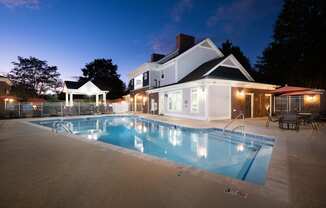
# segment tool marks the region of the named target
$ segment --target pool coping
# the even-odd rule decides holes
[[[212,173],[206,170],[197,168],[187,165],[181,165],[176,163],[176,162],[160,158],[156,156],[145,154],[134,150],[95,140],[88,140],[78,135],[72,134],[58,133],[54,132],[52,128],[33,123],[31,121],[52,120],[56,120],[63,117],[44,117],[46,118],[32,118],[20,119],[19,122],[32,126],[43,129],[62,136],[66,136],[87,143],[96,145],[141,159],[169,167],[176,168],[180,174],[189,174],[201,177],[217,183],[222,184],[229,188],[249,193],[255,193],[267,197],[271,194],[279,200],[287,203],[289,202],[288,191],[288,185],[286,189],[278,187],[278,181],[273,180],[272,170],[277,167],[273,167],[275,163],[275,151],[280,146],[279,141],[276,137],[258,134],[250,132],[250,135],[255,135],[259,137],[274,138],[273,152],[271,157],[266,175],[265,184],[256,184],[251,182],[233,178],[217,173]],[[99,115],[68,116],[62,118],[67,119],[96,117],[123,116],[135,116],[149,120],[164,123],[170,125],[174,125],[186,128],[197,129],[216,129],[214,128],[204,128],[200,127],[196,128],[184,125],[177,124],[172,122],[168,122],[145,117],[140,115],[128,114],[101,114]]]

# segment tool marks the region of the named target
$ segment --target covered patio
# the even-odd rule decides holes
[[[74,106],[73,96],[76,95],[81,95],[94,96],[95,94],[95,101],[97,107],[101,104],[106,105],[106,94],[110,91],[96,85],[91,81],[89,81],[83,84],[78,83],[80,82],[69,81],[65,81],[64,83],[64,87],[63,91],[65,94],[65,106],[71,107]],[[100,100],[100,95],[102,98],[102,103]]]
[[[271,92],[274,96],[274,106],[273,110],[274,114],[286,112],[294,112],[299,113],[303,112],[316,113],[323,112],[325,109],[325,91],[320,89],[305,88],[301,87],[287,86],[283,86]]]

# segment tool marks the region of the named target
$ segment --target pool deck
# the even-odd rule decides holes
[[[269,128],[265,128],[265,119],[255,119],[237,120],[231,126],[244,124],[247,132],[262,135],[273,136],[276,140],[266,182],[263,186],[253,184],[191,168],[186,168],[132,151],[97,142],[86,141],[75,136],[56,134],[45,128],[37,127],[27,123],[26,119],[18,120],[0,120],[0,207],[132,207],[326,207],[326,182],[324,178],[326,174],[326,125],[321,126],[320,131],[314,131],[309,127],[302,128],[299,132],[282,130],[278,129],[275,123],[271,123]],[[141,115],[148,118],[185,126],[201,128],[213,127],[222,128],[229,121],[218,121],[210,122],[159,116]],[[234,191],[238,190],[241,194],[224,193],[227,187]]]

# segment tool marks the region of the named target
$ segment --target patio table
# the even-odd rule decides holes
[[[303,123],[304,126],[311,117],[312,113],[305,113],[301,112],[303,113],[297,113],[298,118],[299,118]]]

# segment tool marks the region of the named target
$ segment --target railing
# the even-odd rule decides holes
[[[234,118],[236,119],[231,120],[224,126],[223,130],[223,134],[225,134],[225,131],[235,120],[240,118],[241,116],[244,121],[245,117],[244,114],[245,113],[241,112]],[[235,130],[237,128],[241,126],[238,126],[234,128],[231,130],[231,132]],[[244,125],[243,127],[243,133],[244,131]]]
[[[60,117],[69,116],[88,115],[101,114],[114,113],[113,107],[109,104],[96,106],[95,103],[90,103],[74,102],[74,106],[65,106],[65,102],[47,102],[36,104],[29,103],[25,102],[20,102],[18,103],[0,103],[0,118],[18,118],[41,117]]]
[[[242,130],[239,132],[243,135],[241,136],[246,136],[245,130],[245,126],[243,125],[239,125],[237,126],[231,130],[232,133],[236,132],[237,128],[238,129]]]
[[[53,131],[54,129],[57,134],[58,132],[58,128],[60,128],[60,127],[66,131],[66,132],[71,134],[74,132],[68,127],[67,123],[68,124],[66,121],[62,120],[59,121],[55,122],[54,121],[53,127]]]

